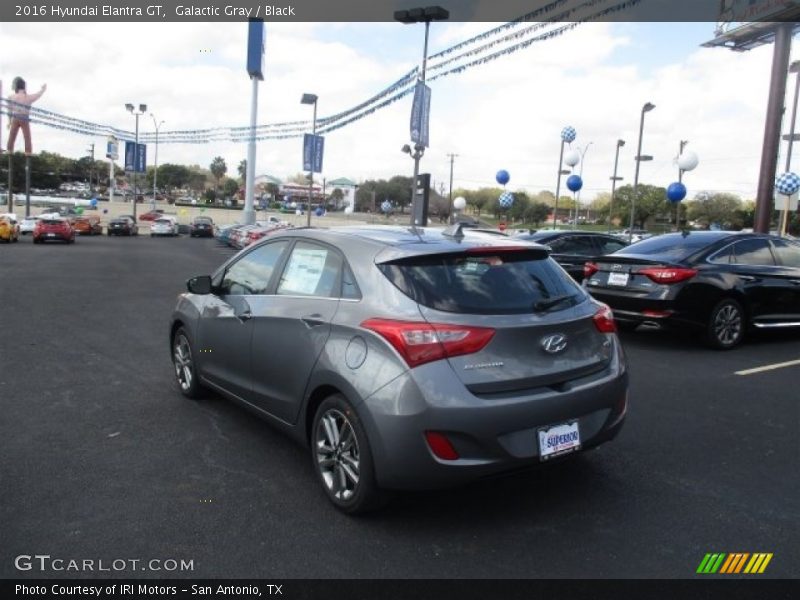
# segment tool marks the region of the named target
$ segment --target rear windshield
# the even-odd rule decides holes
[[[517,314],[562,309],[576,304],[586,298],[582,289],[551,260],[538,251],[499,251],[495,253],[431,255],[413,257],[379,265],[380,270],[401,291],[422,305],[446,312],[477,314]]]
[[[674,235],[664,235],[651,238],[638,242],[624,249],[620,254],[651,255],[679,260],[688,257],[707,246],[712,244],[725,236],[709,235],[694,235],[690,233],[684,236]]]
[[[65,222],[62,220],[51,219],[47,219],[42,221],[44,224],[49,225],[59,225]]]

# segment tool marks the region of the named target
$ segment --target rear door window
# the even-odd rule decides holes
[[[737,242],[734,246],[734,261],[736,264],[749,265],[762,265],[775,266],[774,258],[770,250],[768,240],[760,239],[748,239]]]
[[[772,243],[780,265],[797,268],[800,268],[800,245],[791,243],[784,240],[773,240]]]
[[[339,297],[341,285],[342,258],[337,252],[330,248],[320,245],[299,240],[294,247],[281,276],[277,291],[277,295],[292,295],[326,297]]]
[[[494,252],[466,253],[412,257],[378,265],[384,275],[404,293],[424,306],[447,312],[475,314],[515,314],[537,312],[550,306],[562,308],[577,304],[586,296],[581,288],[541,251],[506,250]]]
[[[597,251],[590,236],[569,236],[553,241],[549,245],[554,253],[582,256],[593,256],[597,254]]]

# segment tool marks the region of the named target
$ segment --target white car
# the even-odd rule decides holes
[[[40,217],[36,216],[30,216],[25,218],[19,223],[20,229],[20,233],[24,235],[27,234],[32,234],[35,228],[36,224]]]
[[[152,222],[150,235],[153,236],[160,235],[158,236],[164,235],[175,236],[179,235],[179,225],[176,218],[167,216],[156,219],[156,220]]]

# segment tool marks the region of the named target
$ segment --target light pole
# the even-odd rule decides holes
[[[147,110],[147,104],[139,104],[139,108],[138,112],[135,110],[134,105],[130,103],[126,103],[125,106],[128,111],[135,116],[135,143],[133,172],[134,176],[133,218],[136,220],[137,212],[137,199],[138,195],[137,182],[137,173],[139,153],[138,135],[139,127],[139,116],[143,115]]]
[[[621,139],[618,139],[616,145],[614,172],[611,178],[612,184],[611,198],[609,206],[608,225],[608,233],[611,234],[611,225],[613,205],[615,196],[616,184],[617,180],[622,182],[623,178],[617,176],[618,168],[618,163],[620,148],[625,145],[625,141]]]
[[[629,232],[629,244],[632,243],[633,230],[634,226],[635,208],[636,196],[637,198],[639,171],[641,162],[647,160],[652,160],[653,156],[645,156],[641,155],[643,135],[643,130],[645,114],[655,108],[654,104],[648,102],[643,105],[641,112],[640,125],[637,154],[635,158],[636,163],[633,192],[632,193]]]
[[[156,202],[157,186],[158,153],[158,138],[160,126],[164,123],[164,120],[158,121],[157,120],[153,113],[150,113],[154,123],[156,135],[155,140],[154,171],[153,198],[152,207],[155,211]]]
[[[798,103],[798,96],[800,93],[800,61],[795,61],[789,66],[789,73],[796,73],[796,81],[790,125],[790,134],[782,137],[788,141],[785,172],[790,172],[793,146],[793,142],[797,139],[795,132]],[[788,209],[789,198],[787,197],[781,221],[780,235],[785,236],[788,225],[789,217],[789,207]]]
[[[430,21],[439,20],[447,20],[450,12],[439,6],[428,6],[430,7],[395,11],[394,16],[395,20],[405,24],[411,24],[425,22],[425,29],[422,68],[420,80],[424,86],[426,79],[426,71]],[[424,153],[425,145],[417,141],[414,146],[414,152],[407,152],[414,160],[414,170],[412,182],[412,190],[410,224],[414,227],[417,201],[417,181],[419,174],[419,168],[420,160]],[[406,145],[402,149],[405,152]]]
[[[578,190],[575,201],[575,218],[574,223],[576,229],[578,225],[579,214],[580,208],[580,196],[581,190]],[[584,163],[585,154],[587,154],[589,147],[594,143],[590,141],[584,148],[581,152],[581,159],[579,172],[579,176],[582,180],[582,174]]]
[[[680,202],[676,202],[675,227],[676,232],[680,231]],[[678,157],[679,161],[683,153],[685,146],[690,142],[687,140],[680,140],[679,145],[679,152]],[[684,170],[679,166],[679,173],[678,182],[682,184],[682,181]]]
[[[312,134],[312,146],[310,162],[309,177],[308,205],[307,210],[307,227],[311,227],[311,208],[313,189],[313,183],[314,163],[316,155],[316,128],[317,106],[318,96],[314,94],[304,93],[301,99],[301,104],[309,105],[313,105]]]
[[[450,158],[450,170],[449,193],[449,202],[448,223],[454,223],[453,214],[454,207],[453,204],[453,178],[454,158],[460,156],[456,154],[452,153],[448,155]]]

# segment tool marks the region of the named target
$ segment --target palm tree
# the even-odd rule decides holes
[[[237,169],[241,180],[244,183],[246,177],[247,167],[247,161],[248,160],[244,159],[240,161],[240,162]]]
[[[215,179],[215,197],[217,194],[220,181],[223,178],[227,172],[227,166],[223,157],[217,156],[212,161],[209,168],[212,174]]]

